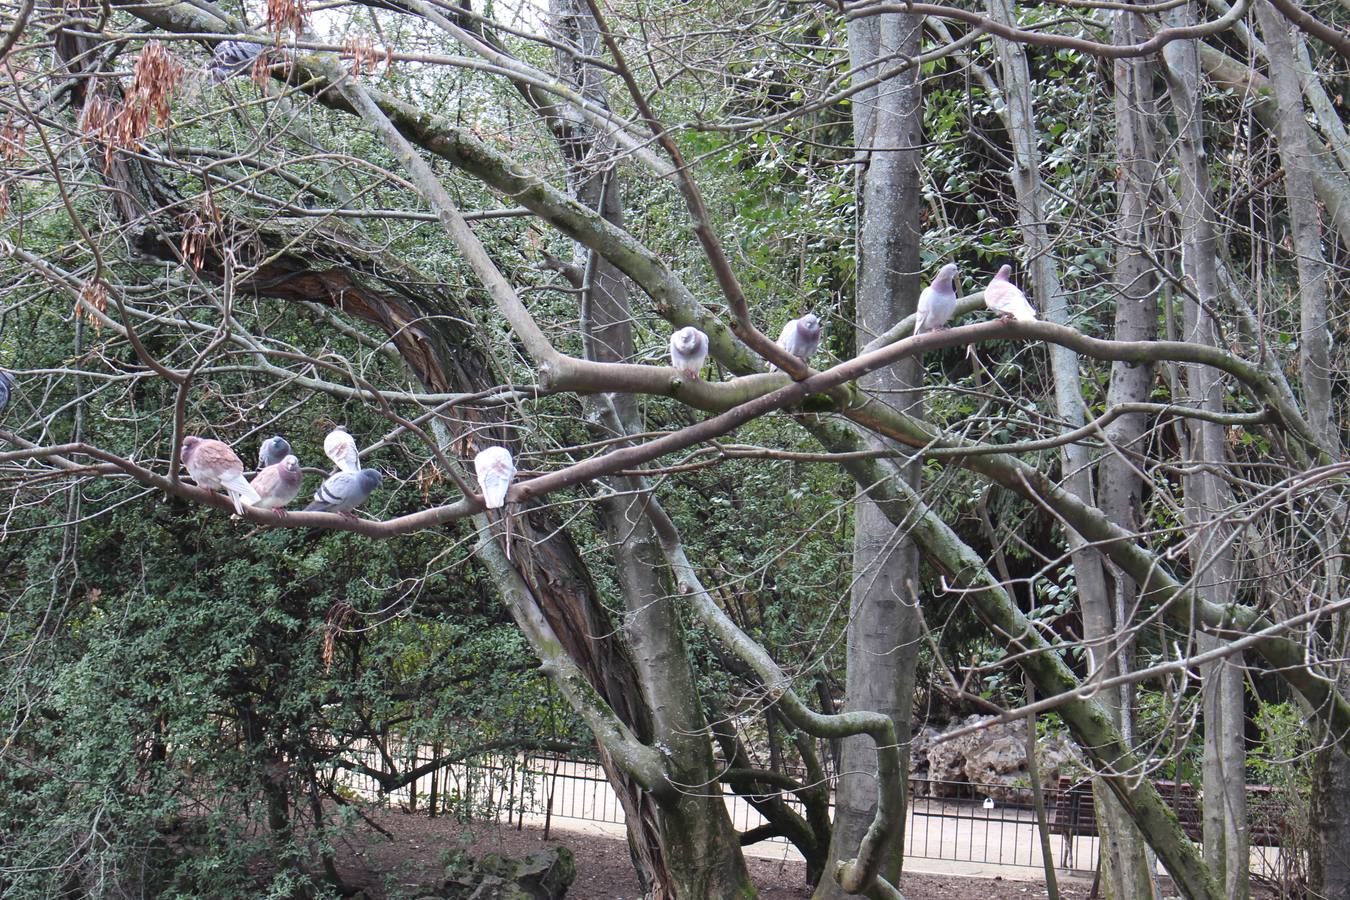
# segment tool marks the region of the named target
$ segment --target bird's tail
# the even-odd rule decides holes
[[[504,480],[497,473],[493,474],[498,477],[489,478],[487,484],[483,486],[484,505],[488,509],[498,509],[503,507],[505,503],[505,498],[510,488],[510,478],[505,479],[505,483],[500,483]]]
[[[243,505],[252,506],[260,502],[262,498],[243,476],[241,473],[221,477],[221,482],[233,501],[238,514],[243,515]]]

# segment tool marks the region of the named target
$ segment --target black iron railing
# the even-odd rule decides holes
[[[433,775],[424,776],[414,785],[385,793],[376,779],[348,770],[333,770],[336,783],[367,798],[398,805],[413,811],[433,811],[466,819],[492,819],[519,826],[528,823],[549,827],[558,818],[622,825],[625,814],[601,768],[594,762],[546,754],[482,758],[446,766]],[[1029,790],[999,786],[912,778],[906,829],[906,857],[980,864],[1042,867],[1041,846]],[[1062,777],[1056,785],[1044,790],[1054,866],[1060,869],[1090,871],[1097,867],[1099,838],[1090,783]],[[1268,788],[1253,788],[1250,794],[1260,825],[1252,827],[1253,867],[1255,872],[1272,871],[1279,862],[1278,804]],[[1178,811],[1188,832],[1198,840],[1199,807],[1195,792],[1190,786],[1160,782],[1159,787]],[[743,832],[765,823],[763,817],[745,800],[728,790],[724,791],[734,827]],[[426,752],[390,754],[401,766],[414,767],[432,759],[429,747]],[[382,753],[360,750],[346,756],[381,771]],[[797,797],[787,793],[783,800],[800,811]]]

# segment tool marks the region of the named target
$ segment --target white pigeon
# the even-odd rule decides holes
[[[339,469],[344,472],[355,473],[361,470],[358,450],[354,440],[344,426],[338,425],[326,437],[324,443],[324,451],[326,456],[336,464]]]
[[[923,289],[917,302],[915,335],[928,331],[944,328],[955,312],[957,298],[953,281],[958,269],[956,263],[948,263],[941,268],[930,285]]]
[[[1003,265],[986,288],[984,294],[986,306],[991,310],[999,314],[1001,318],[1022,321],[1035,321],[1037,317],[1033,308],[1021,290],[1009,280],[1011,265]]]
[[[780,334],[778,344],[789,353],[805,361],[809,360],[820,346],[822,327],[819,318],[811,312],[801,317],[787,322]]]
[[[485,506],[489,509],[503,508],[505,502],[505,498],[516,472],[511,453],[505,447],[493,446],[480,451],[475,457],[474,462],[475,473],[484,497]]]
[[[705,333],[691,326],[686,326],[673,333],[670,340],[670,352],[671,366],[684,377],[691,380],[697,380],[708,355],[709,347],[708,339]]]

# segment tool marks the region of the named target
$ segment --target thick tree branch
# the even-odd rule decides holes
[[[1134,44],[1102,43],[1064,35],[1028,30],[1004,24],[970,10],[927,3],[902,4],[887,2],[855,4],[847,7],[846,20],[891,13],[908,13],[966,22],[982,30],[1015,42],[1037,46],[1070,49],[1094,56],[1112,59],[1150,55],[1176,40],[1195,39],[1223,32],[1246,16],[1251,0],[1240,0],[1231,10],[1213,21],[1198,25],[1159,29],[1149,40]]]
[[[1294,0],[1269,0],[1272,6],[1280,12],[1282,16],[1302,31],[1324,42],[1340,55],[1350,60],[1350,33],[1324,22],[1307,12]]]

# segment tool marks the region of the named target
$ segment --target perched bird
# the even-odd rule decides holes
[[[224,81],[233,75],[240,74],[250,68],[254,62],[264,51],[264,46],[256,43],[240,41],[223,41],[214,48],[212,60],[209,69],[212,79],[217,82]]]
[[[262,500],[243,475],[243,463],[229,446],[217,440],[188,435],[183,441],[180,457],[183,464],[194,481],[200,486],[212,491],[225,489],[233,502],[237,513],[242,515],[244,503],[251,506]]]
[[[670,340],[670,352],[671,366],[684,377],[696,381],[708,355],[709,349],[708,339],[705,333],[691,326],[686,326],[673,333]]]
[[[258,462],[258,467],[260,471],[265,468],[279,463],[292,454],[292,447],[283,437],[276,435],[263,442],[260,447]]]
[[[324,443],[324,451],[326,456],[335,463],[342,472],[355,473],[361,470],[359,456],[355,442],[344,426],[338,425],[326,437]]]
[[[486,508],[491,509],[502,508],[505,503],[505,498],[516,472],[511,453],[505,447],[495,446],[482,450],[475,456],[474,463],[476,477],[483,494]]]
[[[777,343],[789,353],[805,361],[809,360],[820,346],[822,326],[818,317],[811,312],[799,318],[791,320],[785,324]]]
[[[381,472],[375,469],[363,469],[356,472],[343,471],[330,475],[321,485],[314,495],[314,501],[305,507],[305,511],[316,511],[335,512],[351,516],[351,511],[364,502],[382,483],[383,477]]]
[[[1001,318],[1022,321],[1033,321],[1037,318],[1034,310],[1022,291],[1008,279],[1012,269],[1010,265],[1003,265],[985,289],[985,303],[988,308],[1000,314]]]
[[[12,393],[17,389],[17,383],[10,374],[0,369],[0,412],[8,405]]]
[[[475,472],[487,510],[502,509],[501,522],[503,531],[505,554],[509,561],[511,557],[512,533],[512,517],[505,509],[505,500],[516,471],[511,453],[505,447],[493,446],[485,449],[476,454],[474,461]],[[488,517],[491,523],[491,512]]]
[[[915,334],[944,328],[955,312],[957,298],[954,286],[954,278],[958,270],[956,263],[948,263],[941,268],[930,285],[923,289],[917,303]]]
[[[271,509],[280,518],[286,514],[282,508],[291,502],[298,495],[302,482],[302,472],[298,458],[294,455],[288,454],[279,462],[268,465],[257,474],[250,485],[261,499],[252,506],[259,509]]]

